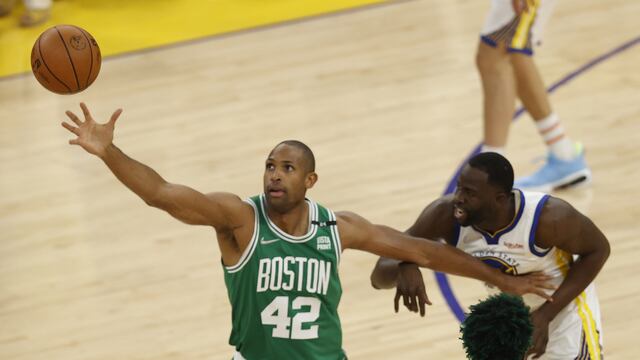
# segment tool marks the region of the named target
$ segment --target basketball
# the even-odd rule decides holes
[[[58,25],[44,31],[35,42],[32,49],[31,58],[32,72],[39,83],[47,89],[58,94],[73,94],[82,91],[91,85],[98,75],[101,65],[101,55],[99,47],[92,35],[82,28],[71,25]]]

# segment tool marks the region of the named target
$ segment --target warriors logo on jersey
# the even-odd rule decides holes
[[[514,275],[518,275],[517,267],[517,263],[510,258],[504,259],[500,257],[485,255],[481,255],[473,254],[473,256],[484,262],[486,264],[492,267],[497,269],[506,274]]]
[[[562,283],[573,260],[571,255],[557,248],[545,249],[534,244],[538,220],[549,195],[513,190],[516,211],[512,222],[506,227],[492,234],[472,226],[459,227],[455,246],[507,274],[522,275],[538,271],[551,276],[551,284],[557,287]],[[549,340],[546,351],[541,359],[601,359],[602,336],[599,307],[593,283],[571,303],[564,308],[549,325]],[[545,301],[539,297],[528,294],[522,297],[526,304],[534,311]],[[488,285],[489,293],[493,293],[499,290]]]

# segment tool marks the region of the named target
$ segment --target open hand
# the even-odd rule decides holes
[[[399,312],[399,300],[401,296],[403,298],[404,306],[409,310],[413,312],[419,312],[423,318],[425,314],[425,304],[432,305],[427,295],[422,275],[417,265],[408,263],[399,263],[396,292],[394,300],[394,306],[395,312]]]
[[[549,301],[553,301],[552,297],[548,295],[545,289],[554,290],[557,288],[548,282],[552,279],[552,277],[541,272],[534,272],[529,274],[519,276],[505,275],[505,283],[500,288],[502,291],[517,295],[522,295],[529,293],[537,295]]]
[[[67,122],[62,122],[62,126],[69,131],[78,137],[69,141],[69,144],[80,146],[88,152],[99,157],[103,157],[108,146],[112,144],[115,123],[122,112],[122,109],[115,110],[110,119],[107,123],[103,124],[96,123],[89,111],[85,103],[79,103],[84,115],[84,121],[80,120],[73,112],[69,111],[64,112],[76,126],[72,125]]]

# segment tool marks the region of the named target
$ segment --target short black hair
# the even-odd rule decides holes
[[[490,360],[494,359],[509,360],[522,360],[532,342],[533,326],[529,314],[530,308],[524,304],[523,299],[517,296],[501,293],[492,296],[470,307],[470,312],[460,327],[461,338],[468,360]]]
[[[303,159],[305,163],[307,172],[315,172],[315,157],[311,149],[307,145],[300,141],[296,140],[286,140],[279,143],[274,149],[281,145],[286,145],[291,146],[297,148],[301,150],[303,154]]]
[[[510,193],[512,191],[514,180],[514,174],[512,166],[508,160],[503,156],[494,152],[483,152],[472,157],[468,162],[469,166],[480,170],[488,174],[488,183],[496,186],[506,193]]]

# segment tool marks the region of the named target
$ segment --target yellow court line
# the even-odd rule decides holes
[[[56,24],[72,24],[85,28],[97,39],[103,56],[107,56],[189,40],[247,29],[379,3],[392,2],[387,0],[171,0],[111,0],[107,1],[83,0],[58,0],[53,3],[51,19],[45,24],[34,28],[24,29],[17,26],[18,18],[23,9],[17,7],[9,17],[0,18],[0,77],[25,72],[30,69],[29,59],[32,45],[42,31]]]

